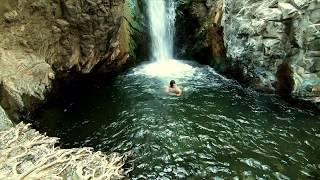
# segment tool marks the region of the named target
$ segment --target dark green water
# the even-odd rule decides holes
[[[320,117],[316,113],[291,106],[275,96],[262,95],[243,88],[233,81],[228,80],[217,74],[210,67],[193,64],[193,69],[182,73],[179,77],[175,78],[178,84],[183,87],[184,93],[182,97],[168,97],[163,92],[163,86],[171,77],[154,77],[145,74],[141,66],[124,73],[104,84],[76,87],[57,99],[39,114],[36,126],[50,135],[61,137],[62,147],[70,147],[91,146],[98,150],[106,152],[115,151],[122,152],[131,151],[133,155],[134,169],[131,175],[132,179],[215,179],[233,179],[320,179]]]

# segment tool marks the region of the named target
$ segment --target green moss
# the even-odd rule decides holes
[[[130,38],[129,45],[130,53],[129,64],[136,64],[147,57],[149,54],[150,46],[149,42],[150,42],[149,32],[147,18],[147,13],[146,2],[142,0],[128,0],[128,10],[129,18],[127,18],[128,24],[129,24]]]

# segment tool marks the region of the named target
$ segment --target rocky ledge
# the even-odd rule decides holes
[[[94,152],[89,148],[65,149],[61,149],[54,146],[58,142],[58,138],[47,137],[32,129],[27,125],[20,123],[17,126],[6,131],[0,131],[0,179],[71,179],[124,179],[130,170],[124,171],[123,166],[128,156],[128,154],[121,155],[116,153],[105,155],[100,152]]]

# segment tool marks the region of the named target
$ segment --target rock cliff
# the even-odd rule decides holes
[[[197,1],[187,0],[177,1],[176,34],[175,45],[176,53],[179,58],[194,58],[204,63],[208,63],[216,68],[221,68],[223,65],[223,60],[225,57],[225,51],[223,37],[223,26],[222,28],[221,23],[223,12],[223,2],[218,0],[203,0]]]
[[[273,1],[261,0],[254,1],[246,0],[241,1],[231,0],[206,0],[196,1],[184,0],[178,2],[177,31],[177,41],[176,48],[180,56],[190,56],[224,71],[228,74],[232,74],[249,86],[265,92],[276,92],[284,96],[288,96],[292,95],[304,99],[312,99],[319,102],[320,76],[319,72],[320,44],[320,2],[316,0],[271,0]],[[181,20],[182,25],[179,24]]]
[[[100,0],[96,1],[86,0],[1,0],[0,9],[0,96],[0,105],[5,109],[12,119],[16,120],[27,114],[37,108],[39,104],[44,101],[47,93],[51,91],[54,80],[58,78],[67,78],[71,73],[86,74],[94,72],[108,72],[117,70],[126,63],[132,50],[130,49],[131,33],[129,26],[130,16],[127,1],[111,0]]]
[[[320,84],[319,64],[320,50],[320,2],[316,0],[272,0],[274,1],[259,0],[254,2],[245,0],[243,1],[225,0],[223,21],[225,46],[227,50],[227,57],[231,59],[231,65],[240,67],[245,76],[249,78],[252,86],[259,89],[275,90],[281,94],[288,94],[292,93],[300,97],[319,96],[318,88]]]

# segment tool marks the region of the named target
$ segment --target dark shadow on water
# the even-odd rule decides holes
[[[29,121],[37,129],[41,132],[47,133],[50,136],[58,136],[61,140],[61,146],[67,148],[87,146],[86,144],[73,143],[76,141],[80,141],[82,138],[78,134],[82,136],[90,136],[94,135],[95,127],[99,127],[112,123],[112,117],[99,118],[103,115],[112,114],[113,109],[111,108],[106,112],[104,107],[108,107],[108,101],[112,95],[111,94],[116,75],[111,74],[105,75],[84,76],[65,82],[59,83],[57,91],[50,95],[47,102],[33,114]],[[75,131],[68,131],[68,127],[71,129],[78,129]],[[97,103],[97,107],[93,105]]]

